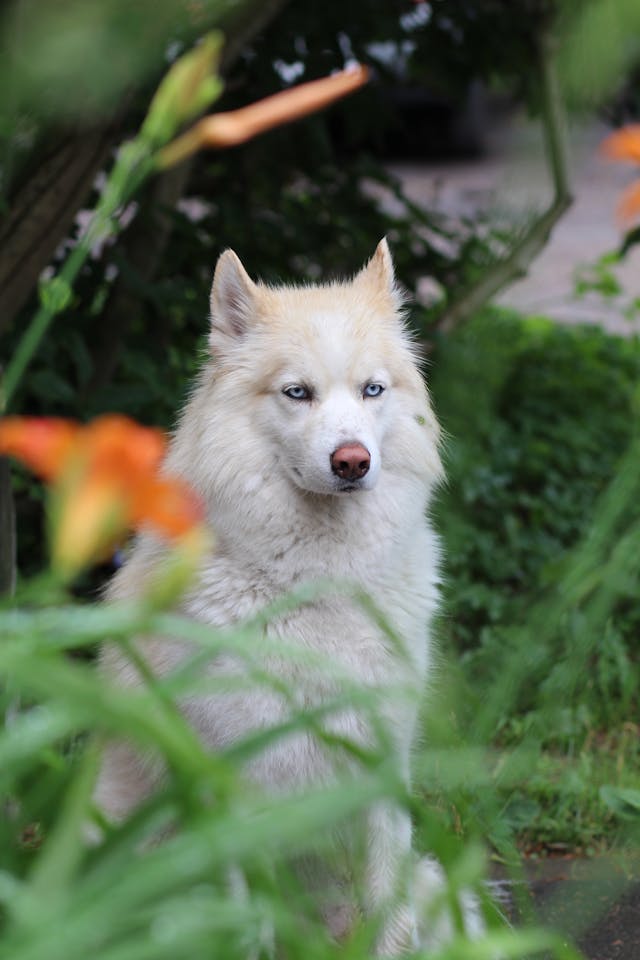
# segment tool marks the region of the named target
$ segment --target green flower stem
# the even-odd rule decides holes
[[[53,318],[67,307],[71,299],[74,281],[96,242],[116,233],[120,228],[115,216],[120,207],[129,199],[149,175],[153,168],[152,150],[146,139],[139,137],[122,148],[85,234],[78,242],[57,276],[42,284],[40,291],[41,304],[20,341],[16,351],[8,366],[0,388],[0,414],[6,411],[20,382]]]

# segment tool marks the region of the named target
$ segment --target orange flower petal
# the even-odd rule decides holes
[[[144,427],[121,415],[106,415],[83,427],[69,421],[50,418],[8,417],[0,421],[0,453],[13,454],[52,484],[52,565],[63,576],[70,577],[105,553],[131,526],[138,527],[149,524],[162,536],[175,539],[203,526],[204,512],[196,496],[182,480],[157,475],[166,447],[166,438],[160,430]]]
[[[0,420],[0,453],[8,454],[18,459],[36,473],[48,481],[54,480],[60,474],[75,451],[82,428],[73,422],[57,418],[37,418],[13,416]]]
[[[108,475],[127,488],[146,478],[158,469],[166,450],[166,439],[161,430],[144,427],[126,417],[118,415],[105,415],[92,422],[83,430],[82,445],[90,471],[100,476]]]
[[[275,126],[290,122],[321,109],[336,100],[354,91],[368,81],[368,71],[363,65],[352,69],[342,71],[331,76],[299,85],[237,110],[206,117],[200,123],[204,145],[217,147],[232,146],[243,142]]]
[[[160,152],[158,162],[163,167],[175,164],[203,147],[223,148],[238,145],[269,129],[295,120],[317,111],[356,90],[368,81],[369,73],[366,67],[358,66],[321,79],[301,84],[234,111],[224,112],[205,117]]]
[[[637,180],[624,190],[620,198],[617,209],[618,218],[624,223],[629,221],[635,219],[640,212],[640,180]]]
[[[628,161],[640,163],[640,124],[630,124],[611,134],[601,143],[600,152],[608,159],[618,161]]]
[[[133,498],[131,519],[134,527],[149,524],[160,534],[171,539],[180,537],[204,521],[204,509],[199,499],[185,482],[173,477],[155,477],[138,487]]]

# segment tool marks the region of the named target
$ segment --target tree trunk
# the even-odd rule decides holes
[[[13,199],[7,216],[0,230],[0,247],[2,254],[0,261],[0,332],[24,305],[32,292],[43,269],[50,261],[54,251],[70,230],[77,211],[84,200],[98,171],[106,160],[113,138],[113,128],[107,128],[100,131],[74,135],[59,143],[42,161],[33,174],[24,184]]]

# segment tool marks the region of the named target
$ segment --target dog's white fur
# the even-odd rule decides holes
[[[351,583],[371,597],[402,641],[402,656],[358,603],[337,591],[272,621],[268,631],[336,663],[353,681],[365,686],[423,690],[430,665],[429,625],[438,601],[438,541],[425,514],[429,497],[442,472],[438,451],[438,428],[402,317],[388,245],[382,240],[368,265],[350,281],[316,286],[274,288],[252,282],[232,250],[222,254],[216,268],[211,297],[211,355],[182,416],[165,467],[186,477],[204,499],[217,542],[183,604],[184,612],[203,623],[222,626],[240,621],[294,588],[320,579]],[[260,688],[199,697],[181,705],[207,746],[215,750],[285,719],[290,708],[276,693]],[[411,830],[408,815],[389,806],[378,806],[368,815],[364,908],[374,913],[397,896],[400,869],[410,852]],[[322,749],[311,734],[301,733],[280,740],[248,764],[247,774],[268,791],[288,791],[335,777],[331,751]],[[111,817],[122,817],[154,787],[149,768],[127,745],[115,744],[107,749],[97,789],[97,802]],[[142,537],[109,588],[112,599],[138,595],[162,558],[162,548],[150,537]],[[382,714],[403,776],[407,783],[418,696],[382,700]],[[333,692],[329,678],[275,656],[263,666],[296,690],[301,704],[317,705]],[[389,956],[415,943],[417,922],[409,905],[389,910],[379,938],[377,953]],[[330,457],[337,448],[354,442],[367,448],[372,460],[367,475],[350,486],[332,472]],[[139,642],[149,663],[160,674],[167,673],[191,652],[182,640],[148,639]],[[373,737],[363,716],[355,708],[332,717],[325,725],[350,740],[366,745]],[[109,646],[103,656],[104,665],[125,683],[136,683],[135,671]],[[345,912],[336,906],[326,914],[329,928],[340,934]],[[242,669],[230,658],[218,658],[210,668],[220,675]],[[310,400],[294,400],[282,391],[300,384],[313,393]],[[371,382],[385,387],[380,396],[363,396],[364,387]]]

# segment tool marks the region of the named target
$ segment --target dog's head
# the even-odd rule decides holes
[[[247,470],[253,470],[254,447],[261,446],[257,460],[264,466],[266,442],[272,466],[300,490],[318,494],[346,495],[373,489],[385,470],[397,475],[438,476],[437,426],[401,314],[401,299],[395,284],[392,259],[384,239],[367,265],[350,281],[299,287],[271,287],[252,281],[233,251],[227,250],[218,259],[211,294],[211,326],[210,339],[217,406],[221,403],[229,418],[229,431],[238,430],[239,459],[247,458]]]

